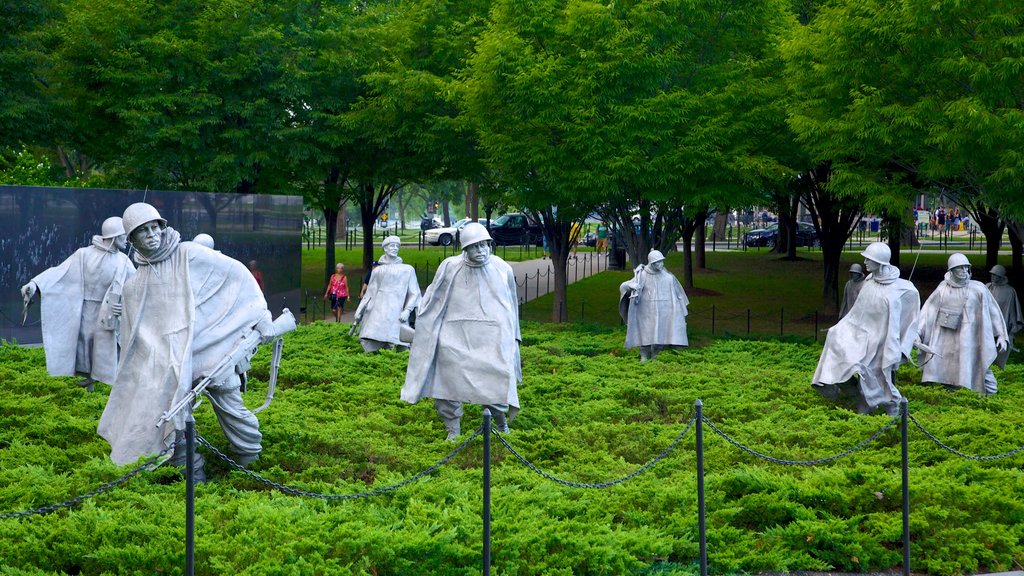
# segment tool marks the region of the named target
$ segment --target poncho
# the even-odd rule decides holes
[[[421,295],[414,268],[407,264],[403,264],[401,258],[397,257],[393,260],[383,256],[378,266],[374,268],[365,294],[356,311],[355,316],[360,319],[359,338],[372,340],[397,345],[402,344],[399,337],[401,324],[399,318],[403,310],[413,311],[419,302]]]
[[[865,404],[871,408],[898,402],[902,397],[892,381],[892,374],[903,362],[908,361],[918,333],[919,293],[911,282],[899,278],[899,269],[884,264],[877,273],[868,276],[853,306],[847,315],[829,330],[812,382],[814,386],[840,385],[858,374],[858,390]]]
[[[1013,287],[1008,284],[1006,278],[989,282],[986,286],[992,294],[1004,318],[1008,341],[1012,344],[1015,334],[1024,328],[1024,322],[1018,297]],[[996,363],[1000,368],[1004,368],[1012,347],[1010,344],[1005,350],[997,353]]]
[[[518,409],[517,383],[522,380],[519,348],[520,336],[515,278],[511,267],[493,254],[483,266],[471,266],[461,254],[443,260],[417,308],[415,337],[411,345],[406,379],[401,392],[401,399],[412,404],[423,398],[451,400],[484,405],[508,405]]]
[[[864,281],[863,277],[859,279],[852,279],[848,280],[844,287],[843,299],[839,313],[839,317],[840,319],[846,316],[855,303],[861,289],[864,285]]]
[[[48,375],[54,376],[71,376],[77,372],[87,374],[95,380],[111,384],[115,381],[118,360],[117,347],[113,319],[109,310],[110,304],[119,301],[122,288],[126,280],[136,272],[128,257],[117,249],[108,247],[109,242],[95,235],[92,245],[81,248],[57,266],[48,269],[32,279],[41,295],[41,322]]]
[[[98,433],[111,444],[111,459],[118,465],[134,462],[140,457],[159,452],[172,444],[175,431],[184,429],[185,410],[159,428],[155,426],[161,415],[190,390],[194,382],[209,374],[234,348],[245,332],[258,325],[269,326],[271,316],[258,284],[246,267],[237,261],[193,242],[181,242],[177,232],[168,227],[164,229],[161,247],[148,259],[137,253],[138,272],[125,284],[123,298],[124,308],[121,320],[122,355],[117,378],[99,424]]]
[[[687,346],[686,320],[688,300],[679,281],[670,273],[664,270],[653,272],[649,266],[639,266],[633,279],[620,285],[620,310],[627,310],[625,317],[627,328],[625,348],[656,345],[663,346]]]
[[[944,279],[921,308],[920,327],[920,341],[937,354],[920,353],[919,360],[922,370],[922,382],[932,382],[972,389],[979,393],[985,393],[984,380],[986,372],[997,358],[996,338],[1006,339],[1006,326],[1001,312],[992,295],[981,282],[970,280],[959,287],[948,271]],[[958,328],[943,327],[942,314],[959,316]]]

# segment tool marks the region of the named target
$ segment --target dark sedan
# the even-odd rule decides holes
[[[748,232],[744,235],[744,242],[747,247],[774,247],[778,244],[779,227],[777,223],[768,225],[764,228],[752,230]],[[812,225],[807,223],[799,223],[796,238],[797,246],[817,247],[820,246],[820,241],[817,233]]]

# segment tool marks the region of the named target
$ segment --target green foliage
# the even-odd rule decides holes
[[[807,384],[821,348],[813,345],[767,341],[725,340],[663,355],[645,365],[622,347],[623,329],[524,324],[522,410],[508,439],[523,455],[551,474],[576,482],[601,482],[628,474],[661,452],[685,427],[697,398],[704,400],[705,415],[736,440],[777,458],[812,459],[836,454],[867,438],[889,421],[886,416],[861,416],[823,401]],[[327,502],[280,495],[208,456],[209,483],[197,487],[197,574],[475,574],[480,571],[480,441],[434,474],[387,495],[347,502]],[[775,571],[876,571],[897,568],[902,561],[899,437],[894,429],[863,450],[828,466],[785,467],[754,459],[705,428],[709,554],[712,573]],[[276,400],[260,417],[265,450],[254,471],[303,490],[346,495],[394,484],[433,464],[451,449],[429,401],[408,406],[398,399],[408,355],[397,352],[364,355],[343,325],[315,323],[288,335]],[[693,431],[675,450],[645,474],[603,491],[571,488],[538,477],[498,445],[493,453],[493,553],[496,574],[694,574],[698,548]],[[180,573],[183,560],[184,517],[183,484],[162,467],[68,511],[22,519],[0,519],[0,563],[9,574],[133,574]],[[108,482],[123,472],[107,459],[108,445],[94,434],[107,394],[83,392],[71,378],[47,378],[41,349],[3,345],[0,356],[0,511],[20,510],[63,500]],[[952,456],[911,428],[912,563],[915,571],[946,575],[1007,570],[1024,560],[1024,477],[1017,458],[981,463]],[[917,420],[944,441],[968,453],[997,454],[1019,446],[1022,428],[1017,409],[1024,397],[1024,369],[1014,363],[999,376],[1001,393],[988,398],[919,385],[920,370],[905,366],[897,380]],[[258,404],[265,392],[269,356],[264,350],[255,358],[247,403]],[[210,408],[197,410],[199,432],[218,447],[225,445]],[[467,432],[480,424],[479,410],[469,406],[462,426]]]

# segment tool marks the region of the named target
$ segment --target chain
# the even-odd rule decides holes
[[[395,484],[370,491],[351,494],[328,494],[305,491],[280,484],[247,469],[217,449],[202,437],[197,437],[198,441],[216,456],[225,462],[232,468],[245,474],[263,484],[279,491],[290,495],[328,500],[348,500],[372,497],[396,490],[432,473],[450,461],[482,433],[482,426],[447,455],[435,464],[413,476]]]
[[[0,514],[0,519],[26,517],[36,515],[46,515],[63,508],[70,508],[79,504],[88,499],[108,491],[126,482],[143,471],[155,465],[165,456],[175,449],[178,443],[184,443],[184,439],[175,442],[158,454],[148,459],[140,465],[122,476],[95,489],[81,494],[65,501],[33,509]]]
[[[1015,455],[1024,452],[1024,445],[1008,452],[1001,454],[989,456],[980,456],[967,454],[951,447],[942,442],[936,437],[928,431],[910,413],[909,418],[922,433],[942,448],[947,451],[961,457],[977,461],[992,461],[1007,458]]]
[[[788,460],[776,458],[760,453],[740,443],[729,436],[722,431],[706,418],[704,420],[712,430],[734,446],[754,456],[777,464],[801,466],[808,466],[829,463],[838,460],[864,448],[878,438],[887,430],[892,427],[899,421],[900,417],[896,416],[891,419],[886,425],[866,440],[841,453],[831,456],[819,459],[811,460]]]
[[[627,481],[645,472],[667,456],[676,447],[693,425],[695,418],[691,417],[688,422],[686,427],[669,445],[665,450],[632,473],[611,481],[596,483],[580,483],[564,480],[554,476],[542,470],[516,451],[503,436],[495,431],[495,435],[509,452],[530,469],[545,478],[568,487],[583,488],[607,488]]]

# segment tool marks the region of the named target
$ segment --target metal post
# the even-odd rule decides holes
[[[780,307],[780,337],[784,335],[784,307]]]
[[[550,267],[549,267],[546,274],[546,293],[550,293],[551,291],[550,284],[552,272],[552,268]]]
[[[901,425],[902,480],[902,496],[903,546],[903,576],[910,576],[911,572],[910,555],[910,513],[909,490],[909,460],[908,437],[908,406],[907,399],[903,398],[900,405]]]
[[[699,398],[695,403],[696,458],[697,462],[697,487],[698,509],[699,539],[700,565],[700,576],[707,576],[708,571],[707,562],[706,516],[705,499],[704,472],[703,433],[703,415],[702,402]]]
[[[491,476],[491,424],[492,416],[489,408],[484,408],[483,413],[483,435],[484,439],[483,456],[483,553],[483,568],[482,572],[484,576],[490,576],[491,559],[490,516],[491,500],[490,486]]]
[[[711,311],[711,331],[713,336],[715,334],[716,322],[716,311],[715,304],[712,304]]]
[[[186,523],[185,546],[186,550],[185,565],[185,576],[194,576],[194,552],[195,548],[194,525],[194,513],[195,509],[194,502],[195,472],[194,466],[195,448],[195,422],[190,410],[186,420],[185,436],[186,440]]]
[[[581,322],[585,322],[585,300],[584,300],[582,301],[581,302]]]
[[[749,335],[751,331],[751,309],[747,308],[747,335]]]
[[[539,298],[539,286],[540,270],[538,267],[535,285],[535,298]]]
[[[814,339],[816,343],[818,341],[819,325],[819,314],[818,310],[815,310],[814,321]]]

